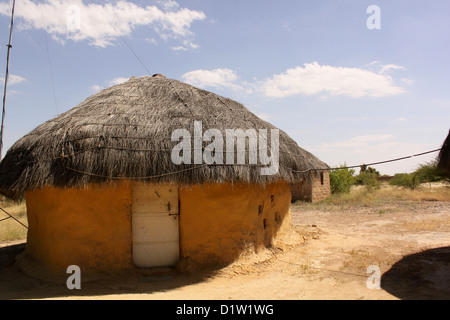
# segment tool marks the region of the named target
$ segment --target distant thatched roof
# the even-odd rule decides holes
[[[450,173],[450,129],[449,132],[441,148],[441,150],[438,156],[438,167],[445,170]]]
[[[106,89],[90,97],[74,108],[42,124],[19,140],[10,148],[0,165],[0,192],[14,198],[20,196],[26,191],[46,186],[67,187],[82,187],[92,182],[104,182],[124,179],[191,184],[207,182],[242,182],[263,183],[281,179],[292,182],[311,177],[312,169],[329,167],[310,153],[302,149],[286,134],[280,130],[280,154],[278,175],[261,176],[259,166],[231,165],[175,165],[171,160],[171,150],[178,142],[170,141],[173,129],[184,128],[192,132],[194,120],[202,121],[203,131],[209,128],[224,129],[276,129],[272,125],[260,119],[239,103],[178,81],[159,76],[147,77],[133,78],[126,82]]]

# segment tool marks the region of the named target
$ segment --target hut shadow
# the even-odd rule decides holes
[[[51,280],[46,276],[42,275],[36,276],[39,271],[35,270],[33,275],[18,266],[17,262],[24,253],[25,244],[20,244],[0,248],[0,300],[25,299],[60,298],[74,299],[86,297],[92,297],[94,300],[97,295],[101,300],[107,295],[114,295],[113,299],[121,299],[120,295],[162,293],[166,291],[201,282],[214,275],[217,269],[203,269],[191,274],[181,273],[172,268],[145,269],[141,270],[137,269],[122,274],[110,275],[105,275],[101,277],[91,275],[87,277],[81,275],[81,290],[68,290],[66,280],[71,274],[67,274],[65,278],[55,278]]]
[[[393,295],[401,299],[416,300],[445,300],[450,299],[450,247],[440,247],[405,256],[405,257],[396,263],[386,272],[381,276],[381,288]]]
[[[14,264],[15,260],[15,256],[23,251],[24,251],[26,245],[25,243],[21,243],[19,244],[15,244],[3,247],[0,248],[0,270],[2,270]]]

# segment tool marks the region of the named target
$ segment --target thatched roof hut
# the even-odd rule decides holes
[[[442,145],[441,150],[439,153],[438,158],[438,167],[450,173],[450,129],[449,132],[445,140]]]
[[[0,192],[17,199],[27,191],[47,186],[62,187],[86,187],[89,183],[128,179],[153,182],[173,182],[187,184],[230,181],[252,183],[264,183],[281,179],[290,182],[311,178],[312,168],[326,168],[327,165],[305,150],[301,149],[288,135],[280,131],[279,172],[275,175],[261,175],[259,166],[219,165],[204,166],[186,165],[175,165],[171,160],[171,150],[177,142],[171,141],[171,133],[178,128],[185,128],[192,132],[193,120],[202,121],[204,130],[212,127],[223,131],[230,128],[251,129],[275,129],[275,127],[254,115],[240,103],[177,81],[158,76],[136,78],[104,90],[90,97],[76,107],[42,124],[19,140],[10,148],[0,165]]]
[[[226,263],[232,261],[242,249],[250,246],[269,245],[276,235],[289,224],[290,183],[310,179],[328,166],[310,153],[302,149],[285,132],[279,131],[279,171],[275,174],[261,176],[261,166],[250,164],[175,164],[170,154],[179,142],[172,139],[173,130],[182,129],[193,132],[194,121],[201,121],[203,130],[214,129],[224,132],[228,129],[277,129],[253,114],[240,103],[163,76],[134,78],[93,95],[74,108],[42,124],[19,140],[10,148],[0,165],[0,192],[14,199],[26,195],[29,226],[27,252],[53,270],[62,271],[72,264],[99,270],[124,269],[134,266],[154,266]],[[247,157],[251,151],[247,142]]]

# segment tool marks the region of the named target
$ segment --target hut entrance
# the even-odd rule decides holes
[[[173,185],[134,184],[132,188],[132,247],[133,261],[136,266],[145,268],[152,267],[162,267],[173,266],[179,261],[179,212],[178,187]]]

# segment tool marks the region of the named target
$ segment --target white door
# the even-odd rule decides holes
[[[160,267],[173,266],[179,261],[179,219],[178,196],[178,187],[175,185],[163,185],[141,184],[135,183],[132,188],[132,239],[133,261],[137,267]]]

